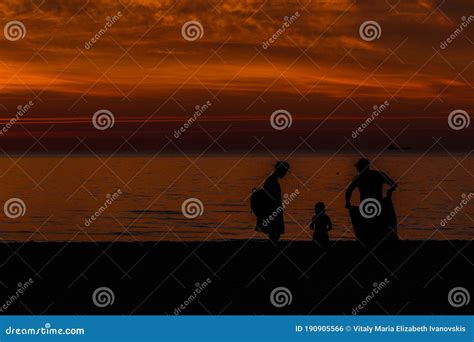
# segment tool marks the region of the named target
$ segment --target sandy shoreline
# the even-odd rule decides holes
[[[173,242],[119,243],[7,243],[0,244],[2,283],[1,314],[260,314],[462,314],[472,314],[472,304],[456,308],[448,304],[448,292],[455,287],[463,287],[472,291],[474,282],[471,276],[474,270],[474,245],[469,241],[402,241],[399,247],[371,254],[354,241],[340,241],[327,251],[323,251],[312,242],[295,242],[281,241],[277,248],[267,241],[253,240],[234,240],[223,242],[207,242],[177,243]],[[113,292],[114,304],[100,308],[95,305],[91,296],[98,287],[107,287]],[[286,288],[291,295],[291,303],[281,307],[272,306],[271,293],[277,288]],[[31,277],[32,283],[18,295],[19,284],[24,286]]]

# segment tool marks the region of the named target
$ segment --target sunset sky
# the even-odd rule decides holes
[[[159,151],[171,139],[170,149],[203,150],[219,137],[212,150],[250,149],[261,137],[267,147],[292,149],[305,142],[301,148],[337,150],[351,138],[351,132],[370,116],[373,106],[389,101],[389,105],[360,137],[349,144],[362,148],[371,147],[382,149],[398,135],[397,143],[424,150],[434,143],[433,138],[443,137],[443,144],[453,149],[472,149],[473,122],[467,129],[456,131],[448,127],[448,113],[461,108],[472,116],[474,19],[443,49],[439,46],[473,14],[472,0],[442,1],[425,0],[401,1],[300,0],[296,1],[237,0],[233,1],[200,0],[196,1],[99,0],[95,1],[65,0],[53,5],[50,1],[9,0],[0,2],[0,18],[3,27],[13,20],[23,23],[26,33],[23,39],[9,40],[3,35],[0,40],[0,118],[3,126],[14,117],[18,107],[31,101],[35,104],[0,138],[2,150],[17,152],[55,152],[108,151]],[[115,126],[103,131],[95,129],[91,122],[93,113],[105,108],[114,114]],[[282,132],[272,128],[269,121],[271,113],[279,109],[290,111],[293,125]],[[192,116],[195,106],[208,102],[213,103],[181,138],[175,139],[172,134]],[[368,42],[360,37],[359,28],[365,21],[375,21],[381,26],[380,38]],[[203,27],[202,37],[191,42],[183,38],[182,26],[193,19]],[[295,18],[268,48],[262,47],[293,14]],[[115,14],[117,20],[93,43],[86,46]]]

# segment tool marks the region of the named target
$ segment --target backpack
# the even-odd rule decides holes
[[[252,211],[255,215],[257,218],[261,218],[264,214],[265,215],[268,203],[268,198],[267,194],[263,188],[253,188],[252,190],[252,194],[250,200],[250,206]]]

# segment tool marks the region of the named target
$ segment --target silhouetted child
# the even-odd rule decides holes
[[[332,223],[329,217],[325,212],[325,205],[321,202],[317,202],[314,208],[315,212],[315,216],[313,216],[310,226],[310,230],[314,230],[313,236],[313,240],[323,247],[328,247],[330,242],[329,239],[328,231],[332,229]]]

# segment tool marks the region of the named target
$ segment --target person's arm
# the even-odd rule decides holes
[[[333,230],[332,229],[333,225],[332,227],[332,222],[330,218],[328,216],[328,222],[327,231]]]
[[[313,217],[310,224],[310,230],[314,230],[315,226],[314,228],[315,224],[314,221],[314,217]]]
[[[388,190],[392,191],[396,190],[398,186],[395,181],[394,181],[384,173],[382,173],[383,178],[383,182],[388,185],[390,186],[390,189]]]
[[[279,201],[281,201],[281,199],[277,197],[279,196],[278,189],[278,184],[275,184],[275,181],[270,175],[265,182],[263,187],[267,195],[269,202],[272,203],[272,207],[277,206]]]
[[[352,193],[357,186],[356,183],[356,179],[354,179],[349,185],[346,191],[345,196],[345,207],[348,208],[351,206],[350,201],[352,194]]]

